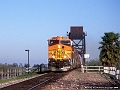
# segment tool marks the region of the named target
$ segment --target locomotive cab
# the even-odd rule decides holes
[[[72,43],[70,39],[66,37],[62,37],[58,36],[59,37],[54,37],[48,40],[48,67],[53,71],[66,71],[70,69],[70,62],[71,48]]]

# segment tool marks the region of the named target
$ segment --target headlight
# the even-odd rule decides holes
[[[55,58],[54,54],[52,57],[53,58]]]
[[[71,60],[68,61],[71,62]]]
[[[60,48],[60,45],[58,45],[58,48]]]
[[[63,57],[66,58],[66,56]]]
[[[52,54],[54,54],[54,51],[52,51]]]

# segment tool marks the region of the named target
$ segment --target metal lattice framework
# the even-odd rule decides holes
[[[81,26],[76,26],[74,27],[70,27],[70,31],[68,35],[69,37],[73,42],[73,47],[75,47],[80,55],[83,61],[82,62],[84,66],[85,62],[84,54],[86,54],[86,49],[85,36],[87,36],[87,33],[86,35],[84,31],[83,33],[83,27]]]

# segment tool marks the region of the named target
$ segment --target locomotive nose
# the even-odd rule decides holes
[[[53,51],[52,52],[52,58],[54,58],[56,60],[61,60],[66,59],[65,50],[61,48],[60,49],[60,45],[59,48]]]
[[[64,48],[64,46],[58,45],[58,49],[62,48],[63,50]]]

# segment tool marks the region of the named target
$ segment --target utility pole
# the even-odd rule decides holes
[[[28,51],[28,75],[29,73],[29,50],[24,50],[27,51]]]

